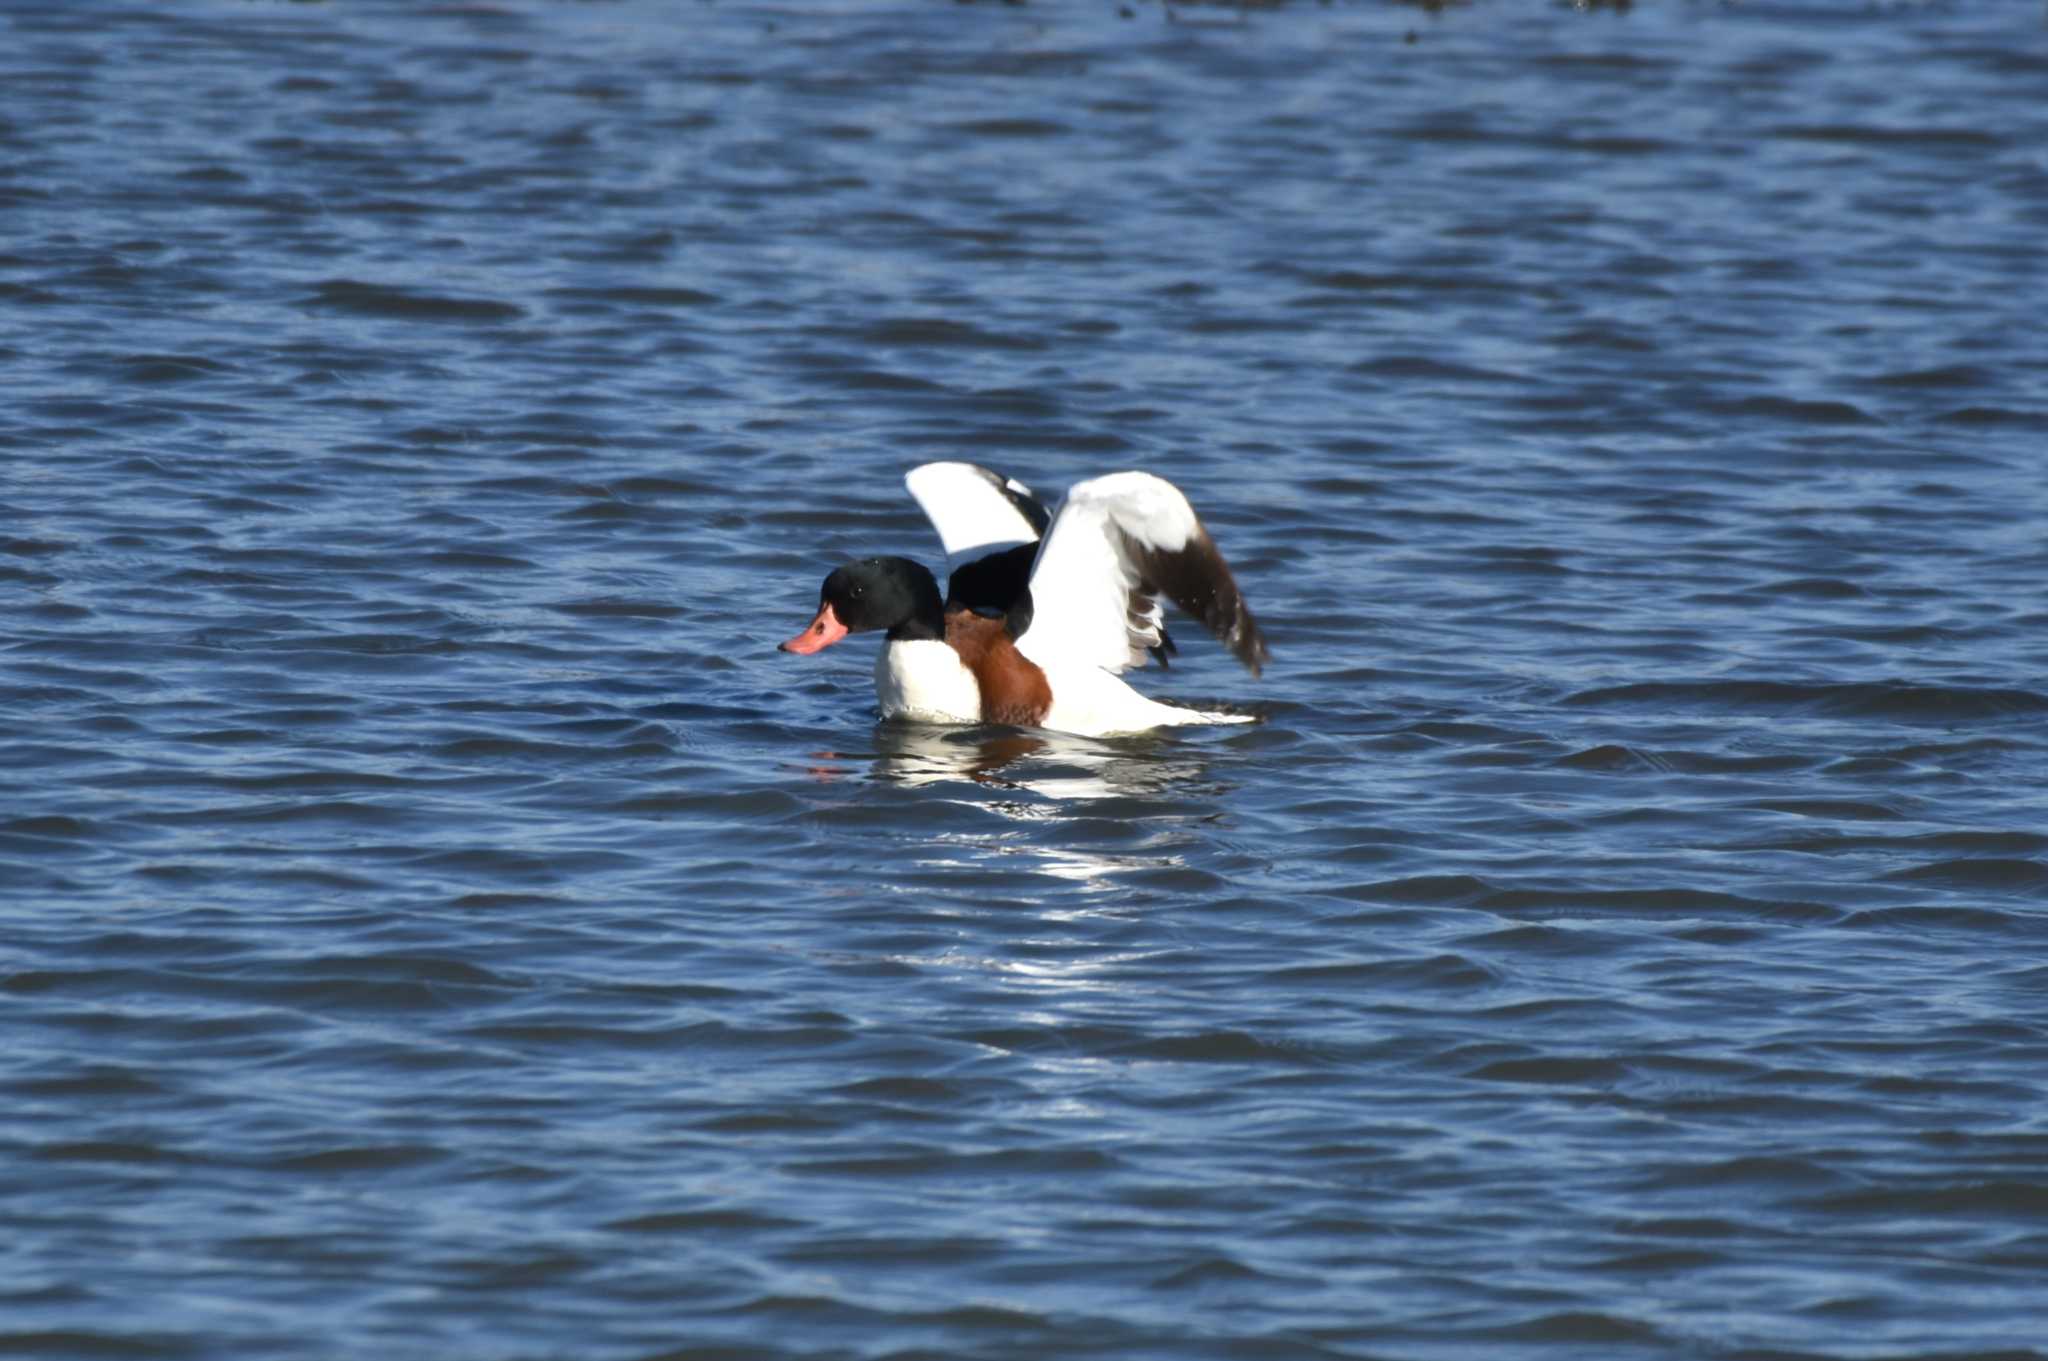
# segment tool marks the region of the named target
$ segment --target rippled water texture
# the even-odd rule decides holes
[[[0,22],[0,1352],[38,1357],[835,1358],[2033,1358],[2048,1335],[2048,557],[2047,42],[2038,5],[1341,6],[1162,10],[1158,5],[194,4],[14,4]],[[866,638],[807,659],[777,654],[842,558],[937,551],[898,478],[929,457],[974,458],[1052,491],[1111,467],[1150,467],[1186,487],[1239,572],[1275,653],[1256,681],[1194,629],[1150,693],[1254,709],[1263,723],[1110,741],[876,725]]]

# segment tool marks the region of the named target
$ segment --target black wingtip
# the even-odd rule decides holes
[[[1241,596],[1237,594],[1231,603],[1235,607],[1225,612],[1229,615],[1220,628],[1212,624],[1218,638],[1226,647],[1255,677],[1259,677],[1271,654],[1262,633]]]
[[[1031,527],[1036,537],[1042,538],[1050,525],[1051,512],[1037,496],[1024,484],[997,471],[978,464],[966,464],[989,483],[996,492],[1005,497]]]
[[[1230,649],[1247,668],[1255,678],[1260,677],[1266,663],[1270,661],[1270,650],[1261,633],[1246,614],[1245,622],[1249,637]]]

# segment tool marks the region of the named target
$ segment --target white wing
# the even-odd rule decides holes
[[[948,560],[948,570],[994,551],[1038,540],[1045,525],[1045,509],[1026,485],[979,466],[963,462],[934,462],[918,466],[905,475],[905,484],[938,533]]]
[[[1043,667],[1080,663],[1116,672],[1143,663],[1147,650],[1161,642],[1161,593],[1198,619],[1256,675],[1268,655],[1266,645],[1221,554],[1182,492],[1161,478],[1141,472],[1122,472],[1078,483],[1070,489],[1040,547],[1030,579],[1034,618],[1017,642],[1020,651]]]

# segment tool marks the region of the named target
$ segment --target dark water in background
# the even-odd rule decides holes
[[[2048,1354],[2048,478],[2048,43],[2038,5],[1644,6],[1623,16],[1501,1],[1439,15],[1384,5],[1189,12],[1073,2],[1014,7],[667,4],[8,6],[0,36],[0,1353],[55,1357],[1904,1357]],[[1276,663],[1259,683],[1196,638],[1150,692],[1255,706],[1265,724],[1108,742],[876,727],[863,641],[810,660],[775,654],[845,555],[936,550],[896,479],[913,461],[987,461],[1048,489],[1118,466],[1164,471],[1202,506],[1268,628]]]

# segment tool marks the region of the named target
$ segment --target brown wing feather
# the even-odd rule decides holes
[[[1138,582],[1131,595],[1129,614],[1135,636],[1137,620],[1153,603],[1151,598],[1161,593],[1200,622],[1257,677],[1271,654],[1228,565],[1205,528],[1199,526],[1182,549],[1170,551],[1150,546],[1117,528],[1124,557],[1137,572]]]

